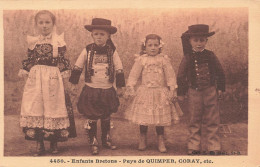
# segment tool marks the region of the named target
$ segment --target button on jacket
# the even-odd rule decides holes
[[[178,91],[178,96],[181,96],[186,94],[189,87],[198,90],[202,90],[211,86],[212,86],[216,85],[217,89],[218,90],[225,91],[225,79],[224,72],[220,63],[218,59],[213,52],[205,49],[201,52],[193,52],[184,56],[180,65],[177,77]]]

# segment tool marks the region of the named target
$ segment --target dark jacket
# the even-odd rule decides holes
[[[183,58],[179,67],[177,78],[178,89],[177,93],[179,97],[186,94],[189,87],[197,90],[201,90],[207,87],[208,86],[212,86],[216,85],[217,90],[220,90],[225,91],[225,77],[224,72],[220,63],[218,59],[213,52],[206,49],[199,53],[194,52],[186,54]]]

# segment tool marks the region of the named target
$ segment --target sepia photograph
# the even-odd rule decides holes
[[[115,165],[184,165],[212,165],[221,158],[236,157],[250,157],[249,149],[250,136],[249,83],[249,52],[250,42],[249,38],[250,8],[241,6],[206,8],[201,7],[159,8],[123,8],[87,8],[69,9],[62,6],[58,9],[48,8],[22,9],[2,9],[3,41],[3,119],[3,158],[40,158],[51,166],[62,165]],[[218,166],[226,166],[218,162]]]
[[[208,151],[221,151],[217,154],[232,154],[247,155],[248,87],[248,10],[244,8],[219,9],[183,9],[167,10],[131,9],[103,10],[101,15],[101,10],[4,10],[4,49],[5,101],[5,155],[27,156],[36,151],[44,150],[44,139],[50,141],[50,153],[55,152],[59,155],[82,155],[97,154],[99,143],[103,145],[103,141],[108,129],[111,133],[111,142],[108,150],[100,150],[100,155],[161,155],[161,151],[171,155],[185,155],[188,151],[186,145],[190,130],[192,134],[190,149],[207,154]],[[181,118],[174,107],[164,94],[173,91],[172,98],[177,97],[177,93],[185,99],[176,100],[184,114]],[[63,137],[55,135],[73,135],[65,142],[60,143],[46,138],[51,133],[58,138]],[[190,54],[186,44],[192,36],[196,42]],[[101,140],[97,133],[100,124],[92,123],[101,120]],[[112,56],[106,51],[106,44],[111,48]],[[195,58],[196,51],[204,54]],[[200,65],[195,69],[194,61],[201,61],[196,64]],[[88,148],[88,137],[91,143],[92,148]],[[113,151],[116,143],[120,149]],[[65,99],[65,94],[70,98],[69,103]],[[194,118],[190,118],[190,112],[194,112]],[[217,98],[220,94],[215,90],[223,92],[221,97]],[[71,112],[74,120],[69,122]],[[151,48],[146,48],[151,40]],[[211,132],[217,130],[218,125],[221,129],[217,132]],[[203,76],[194,78],[193,74]],[[200,97],[190,99],[192,95]],[[42,130],[47,132],[37,132],[37,129]],[[190,63],[184,64],[189,58]],[[196,121],[192,126],[190,121]],[[111,93],[104,91],[111,89]],[[67,140],[62,138],[53,140]],[[110,66],[109,61],[114,61]],[[77,130],[78,136],[74,134]],[[38,139],[40,135],[44,138]],[[174,124],[175,119],[178,123]]]

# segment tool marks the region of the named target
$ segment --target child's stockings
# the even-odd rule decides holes
[[[101,126],[102,136],[101,134],[102,145],[105,149],[106,148],[114,150],[117,148],[116,146],[112,144],[112,141],[110,135],[110,118],[106,119],[101,119]]]

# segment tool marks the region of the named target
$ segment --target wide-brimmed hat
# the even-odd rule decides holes
[[[92,32],[93,29],[100,29],[108,31],[111,34],[113,34],[117,32],[117,28],[113,26],[111,26],[111,21],[106,19],[100,18],[95,18],[91,20],[93,21],[92,22],[91,25],[87,25],[83,26],[89,31]]]
[[[181,35],[186,37],[197,36],[206,36],[208,37],[213,35],[215,34],[214,30],[213,32],[209,32],[209,26],[204,24],[195,24],[197,25],[192,25],[188,27],[188,30],[184,33]]]

